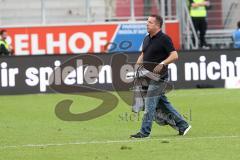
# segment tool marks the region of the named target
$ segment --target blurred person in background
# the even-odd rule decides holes
[[[7,40],[8,35],[7,32],[8,31],[4,29],[0,31],[0,55],[9,55],[13,54],[13,50],[11,45],[7,43],[6,38]]]
[[[207,8],[210,8],[210,3],[209,1],[201,0],[189,0],[190,15],[192,19],[194,27],[198,35],[198,31],[200,33],[199,38],[200,43],[200,47],[204,49],[208,49],[210,48],[207,44],[205,39],[205,35],[207,30],[207,19],[206,21],[207,15]]]
[[[240,21],[238,21],[237,26],[237,31],[236,29],[233,33],[233,36],[234,48],[240,48]]]

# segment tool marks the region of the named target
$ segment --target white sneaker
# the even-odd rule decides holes
[[[186,128],[183,132],[179,131],[179,135],[183,135],[182,136],[186,135],[191,128],[191,125],[189,125],[188,128]]]

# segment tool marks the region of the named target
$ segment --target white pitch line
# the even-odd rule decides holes
[[[142,142],[155,141],[166,140],[170,141],[175,140],[189,140],[206,139],[219,139],[236,138],[240,138],[240,136],[212,136],[208,137],[190,137],[172,138],[152,138],[138,139],[120,140],[116,140],[98,141],[81,142],[77,142],[61,143],[57,143],[39,144],[32,144],[14,145],[10,145],[0,146],[0,149],[17,148],[31,148],[42,147],[59,146],[76,145],[96,144],[103,144],[120,143],[131,143]]]

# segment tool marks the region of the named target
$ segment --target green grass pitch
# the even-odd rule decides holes
[[[67,98],[74,101],[71,110],[74,113],[84,112],[92,109],[97,105],[101,103],[101,100],[78,95],[64,94],[45,94],[10,96],[0,96],[0,160],[104,160],[146,160],[150,159],[185,160],[194,160],[198,159],[205,160],[235,160],[240,159],[240,90],[212,89],[197,90],[195,89],[191,90],[175,90],[166,95],[181,114],[183,114],[193,127],[185,137],[178,136],[176,131],[167,126],[161,127],[154,123],[151,138],[142,140],[133,140],[129,139],[129,135],[137,132],[141,124],[141,118],[133,117],[129,106],[120,99],[118,105],[113,111],[93,120],[82,122],[69,122],[58,119],[54,113],[55,105],[60,101]]]

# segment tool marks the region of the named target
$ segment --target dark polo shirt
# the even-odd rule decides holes
[[[142,45],[144,67],[150,71],[153,71],[154,67],[158,64],[165,60],[170,54],[170,52],[175,51],[171,38],[167,35],[165,34],[161,31],[160,30],[157,34],[152,37],[148,34],[145,38],[143,42],[143,47]]]

